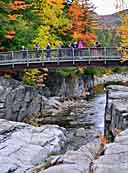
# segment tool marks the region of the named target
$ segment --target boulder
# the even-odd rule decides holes
[[[49,101],[45,104],[49,106],[49,107],[53,107],[54,108],[59,109],[60,105],[61,107],[61,103],[62,102],[58,101],[58,97],[51,97],[47,100]]]
[[[13,79],[8,79],[8,80],[2,77],[0,77],[0,118],[3,118],[8,120],[17,121],[21,121],[27,116],[31,116],[29,115],[35,114],[42,111],[44,108],[44,96],[43,98],[36,89],[30,86],[24,84]]]
[[[31,172],[31,169],[42,162],[51,154],[60,152],[61,150],[64,146],[67,140],[65,133],[66,133],[65,129],[60,127],[56,125],[45,125],[41,127],[34,127],[30,125],[28,125],[24,123],[13,122],[1,119],[0,120],[0,173],[5,173],[9,172],[20,173],[24,172],[27,173]]]
[[[68,172],[75,173],[82,173],[80,172],[86,173],[86,170],[87,172],[89,166],[89,162],[87,158],[86,157],[85,153],[83,153],[79,151],[69,151],[63,156],[62,157],[61,161],[62,163],[51,167],[45,170],[40,171],[40,173],[62,173],[60,172],[66,173],[70,173]],[[63,159],[63,163],[62,161]]]
[[[98,156],[99,156],[103,149],[103,147],[101,145],[97,144],[89,144],[82,146],[79,150],[75,151],[67,151],[65,154],[58,157],[53,157],[51,161],[51,164],[49,164],[51,167],[48,168],[39,172],[40,173],[70,173],[68,172],[75,173],[88,173],[91,161],[92,161]],[[54,167],[52,164],[52,163],[54,163]]]

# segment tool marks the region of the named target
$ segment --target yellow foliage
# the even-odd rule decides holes
[[[85,68],[83,67],[79,67],[78,69],[80,73],[80,74],[84,74],[84,72]]]
[[[48,68],[43,68],[43,71],[48,72]]]
[[[44,76],[48,76],[48,74],[46,73],[43,74]]]
[[[34,0],[33,4],[36,14],[39,15],[41,23],[40,27],[38,29],[37,34],[38,32],[37,36],[33,42],[34,44],[36,43],[40,43],[41,47],[45,48],[48,42],[50,42],[51,46],[54,48],[56,48],[61,40],[60,39],[60,38],[55,35],[57,35],[63,33],[68,25],[69,21],[69,19],[65,17],[64,12],[64,0],[43,0],[37,1],[39,0]]]
[[[111,75],[112,73],[112,69],[111,68],[107,68],[106,70],[105,68],[105,74],[107,75]]]
[[[41,70],[37,69],[34,69],[25,71],[24,75],[24,79],[25,83],[30,84],[28,85],[41,86],[45,86],[43,83],[45,79],[46,81],[46,77],[49,75],[45,72],[47,71],[48,73],[48,69],[46,68],[45,68]]]

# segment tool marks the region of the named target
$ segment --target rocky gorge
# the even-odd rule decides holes
[[[128,88],[123,86],[108,86],[107,92],[106,109],[105,106],[105,94],[102,94],[88,101],[83,97],[76,101],[76,97],[70,96],[68,100],[65,100],[61,97],[46,97],[44,96],[34,88],[12,80],[7,80],[1,77],[0,81],[1,109],[1,118],[3,118],[7,120],[0,119],[0,173],[7,173],[11,172],[18,173],[38,173],[36,172],[45,173],[62,173],[60,172],[68,173],[69,171],[73,173],[87,173],[91,171],[98,173],[110,171],[113,173],[118,170],[127,172],[127,158],[124,153],[127,155],[127,130],[125,130],[127,127],[127,98]],[[97,131],[104,131],[104,108],[105,110],[105,128],[106,136],[108,136],[110,131],[112,132],[115,138],[115,143],[105,145],[101,145],[99,140],[97,137]],[[26,123],[8,121],[8,120],[19,121],[25,120]],[[120,158],[120,154],[122,160],[119,166],[118,161]],[[26,124],[28,122],[37,127]],[[60,126],[56,125],[46,125],[49,124],[59,124]],[[126,158],[126,162],[123,162],[123,157]],[[113,159],[111,164],[109,167],[109,162],[111,162],[111,158]],[[124,109],[122,105],[126,105]],[[23,112],[23,114],[19,114],[19,112]],[[114,131],[115,128],[119,131]],[[65,127],[66,128],[59,127],[61,126]],[[118,160],[115,160],[117,156]]]
[[[106,135],[110,135],[109,134],[110,129],[112,131],[115,138],[114,142],[105,145],[99,144],[89,143],[81,147],[79,150],[75,151],[69,151],[67,152],[63,155],[59,156],[57,160],[56,161],[56,165],[52,166],[47,169],[40,171],[40,173],[68,173],[69,171],[73,173],[106,173],[127,173],[128,171],[128,136],[127,123],[127,119],[126,119],[128,111],[127,102],[128,87],[120,86],[109,86],[107,89],[107,97],[105,117],[106,117],[105,121],[107,120],[107,124],[105,123],[109,129],[106,129]],[[55,157],[51,159],[51,166]],[[109,127],[108,124],[108,120],[109,122]]]
[[[81,145],[88,142],[84,138],[88,139],[95,138],[95,134],[93,135],[94,130],[90,131],[90,137],[86,129],[90,124],[94,124],[88,116],[88,122],[82,118],[85,116],[80,114],[83,112],[88,110],[88,103],[84,98],[75,101],[73,97],[70,98],[70,100],[64,100],[60,97],[48,97],[48,98],[44,96],[34,88],[12,79],[6,79],[2,77],[0,79],[1,110],[0,108],[0,128],[1,126],[0,135],[0,173],[14,172],[17,173],[28,172],[32,172],[35,167],[46,160],[51,154],[63,153],[68,150],[77,148]],[[34,117],[39,118],[42,124],[35,124],[35,118],[31,123],[35,126],[42,126],[40,127],[34,127],[30,125],[23,123],[14,121],[20,121],[25,120],[26,116],[28,118],[34,114]],[[60,127],[56,125],[41,125],[46,123],[53,124],[63,122],[67,123],[70,119],[70,125],[75,128],[68,130],[64,128]],[[43,112],[45,116],[42,121],[37,115],[41,116],[38,112]],[[60,113],[66,112],[66,119],[63,118],[63,114],[60,117]],[[45,110],[47,110],[47,116]],[[47,122],[42,122],[44,120]],[[53,121],[56,119],[57,121]],[[14,120],[10,121],[7,120]],[[91,112],[90,115],[91,118]]]
[[[78,77],[56,78],[54,76],[54,80],[49,79],[49,83],[43,90],[39,90],[28,85],[26,85],[21,82],[17,81],[13,79],[8,79],[8,80],[3,77],[0,77],[0,118],[3,118],[8,120],[17,121],[21,121],[25,118],[34,114],[37,114],[38,112],[42,112],[45,110],[49,110],[49,109],[54,112],[55,110],[59,108],[59,107],[63,101],[63,98],[84,98],[85,101],[88,96],[88,95],[92,95],[94,92],[93,88],[97,85],[107,83],[105,82],[114,81],[126,81],[128,80],[128,76],[125,72],[121,74],[115,74],[107,76],[99,77],[95,77],[89,76],[87,75]],[[72,106],[72,102],[70,102],[71,104]],[[74,101],[76,100],[71,100]]]

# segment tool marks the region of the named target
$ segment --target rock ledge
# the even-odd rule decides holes
[[[24,123],[18,123],[0,119],[0,173],[7,173],[11,172],[18,173],[26,173],[31,172],[30,170],[34,167],[42,162],[51,154],[60,152],[66,142],[65,129],[60,127],[56,125],[45,125],[41,127],[34,127],[30,125],[28,125]]]

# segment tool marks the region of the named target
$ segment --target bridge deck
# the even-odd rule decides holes
[[[0,69],[10,69],[14,68],[17,69],[45,67],[51,68],[62,67],[82,66],[126,66],[128,65],[127,61],[123,63],[121,63],[121,53],[117,51],[117,48],[87,48],[79,49],[67,48],[64,48],[60,49],[53,49],[47,50],[41,49],[37,51],[35,50],[26,50],[18,51],[12,52],[14,51],[0,53]]]

